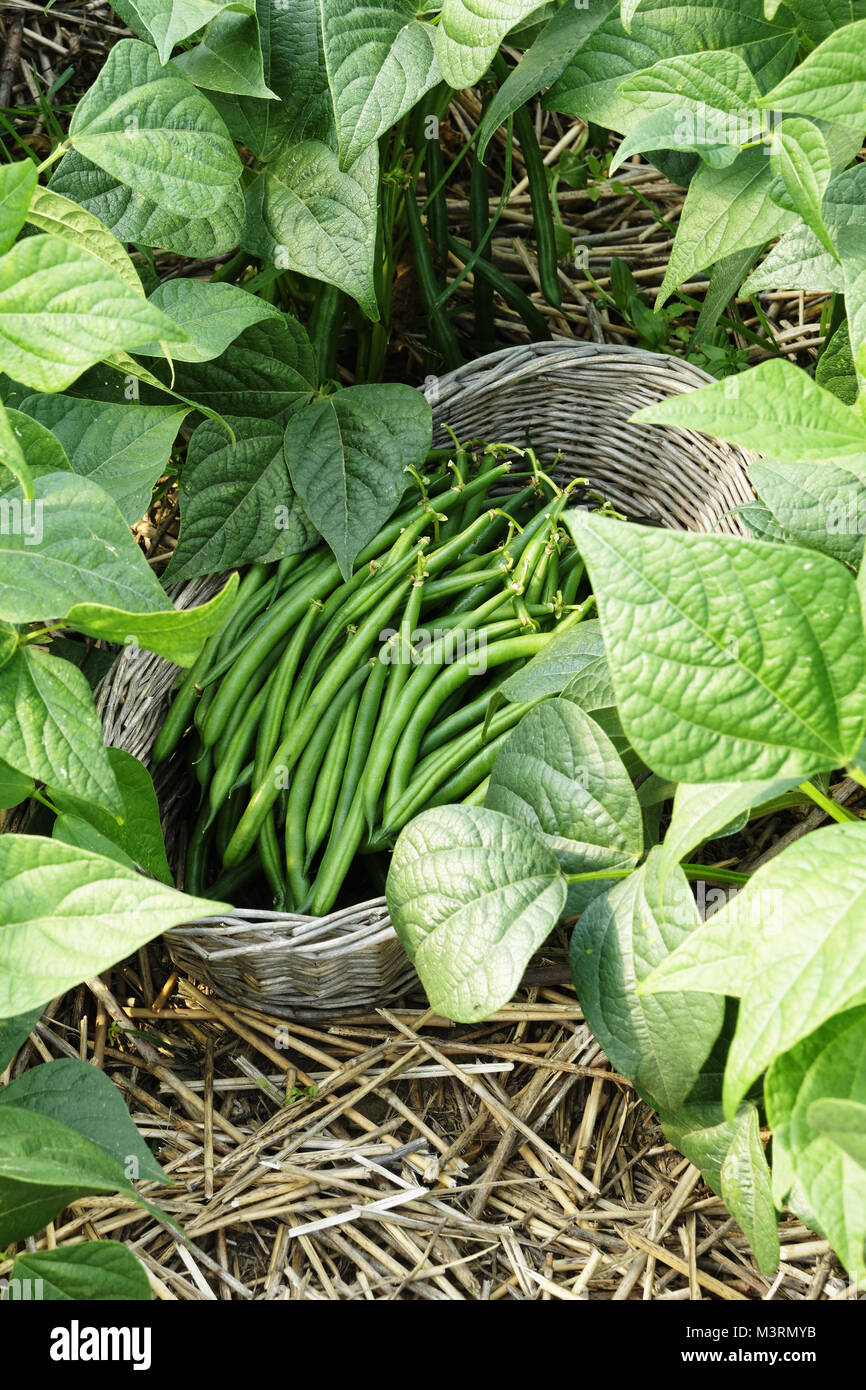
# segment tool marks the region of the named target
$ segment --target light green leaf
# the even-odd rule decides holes
[[[177,364],[176,388],[203,406],[231,416],[287,420],[294,411],[310,400],[318,382],[315,360],[306,332],[296,320],[286,315],[274,320],[269,319],[248,329],[237,338],[217,360],[204,364]]]
[[[661,150],[700,155],[704,163],[716,169],[729,167],[738,157],[742,145],[753,128],[745,123],[736,126],[722,113],[716,113],[711,124],[693,115],[687,110],[675,120],[667,109],[652,111],[634,125],[619,147],[610,165],[611,175],[635,153],[652,154]]]
[[[170,563],[167,579],[173,583],[265,559],[271,559],[302,551],[319,538],[295,495],[284,453],[282,425],[278,421],[225,417],[235,433],[238,445],[234,448],[222,427],[208,420],[198,427],[190,440],[180,486],[181,522],[180,540]]]
[[[200,87],[214,91],[268,100],[276,97],[264,80],[263,58],[258,22],[255,16],[226,9],[210,22],[196,46],[174,58],[173,64],[189,81]]]
[[[121,849],[129,858],[132,865],[138,864],[145,873],[172,887],[173,881],[167,858],[160,820],[159,808],[151,775],[139,760],[121,749],[110,747],[106,751],[120,791],[123,805],[123,820],[121,824],[95,806],[61,789],[52,788],[52,799],[61,814],[79,818],[99,831],[105,839]]]
[[[555,631],[539,653],[507,679],[500,688],[502,695],[512,703],[521,703],[553,694],[563,693],[586,710],[611,706],[614,702],[599,621],[590,619],[559,632]]]
[[[12,768],[4,760],[0,760],[0,809],[7,809],[18,805],[32,793],[35,785],[32,777],[18,772]]]
[[[732,146],[736,148],[750,141],[763,138],[766,119],[756,108],[760,92],[749,68],[741,56],[732,51],[709,51],[663,59],[651,67],[628,78],[620,87],[620,94],[642,114],[667,114],[669,130],[667,138],[660,138],[654,148],[688,149]],[[627,156],[623,150],[640,148],[634,141],[639,121],[618,153],[617,163]]]
[[[795,110],[804,115],[812,114],[853,126],[862,134],[866,104],[866,18],[839,29],[829,36],[763,98],[762,105],[772,109]]]
[[[10,1278],[29,1288],[38,1288],[41,1298],[47,1301],[73,1300],[78,1301],[149,1301],[152,1297],[148,1277],[142,1265],[124,1244],[112,1240],[101,1240],[50,1250],[19,1253],[14,1260]]]
[[[793,223],[794,215],[778,207],[771,198],[772,175],[766,153],[759,147],[742,151],[733,164],[722,170],[701,166],[691,181],[679,222],[665,277],[656,302],[659,309],[675,288],[687,281],[697,272],[732,254],[764,243],[786,231]]]
[[[640,1093],[656,1106],[678,1107],[689,1095],[723,1025],[724,1001],[686,993],[644,998],[636,995],[636,985],[701,924],[695,903],[682,870],[662,875],[660,850],[652,849],[646,864],[595,900],[582,915],[571,937],[570,960],[574,983],[587,1023],[613,1065],[633,1082]]]
[[[833,244],[821,215],[821,202],[831,179],[832,169],[831,158],[824,138],[817,126],[805,119],[789,118],[781,122],[773,137],[770,152],[770,163],[773,174],[782,182],[781,191],[772,190],[771,195],[780,206],[799,215],[829,253],[838,260]]]
[[[142,37],[149,36],[156,46],[161,64],[166,64],[175,46],[208,24],[231,5],[232,9],[251,15],[255,12],[254,0],[171,0],[170,4],[162,0],[120,0],[119,5],[114,7],[126,24]]]
[[[866,1281],[866,1170],[863,1165],[863,1131],[819,1127],[817,1122],[854,1117],[866,1103],[866,1009],[861,1007],[835,1016],[775,1060],[767,1075],[764,1088],[768,1119],[773,1131],[773,1176],[776,1201],[787,1204],[805,1223],[826,1237],[854,1279]]]
[[[149,296],[149,300],[176,323],[183,331],[179,343],[170,341],[170,355],[174,361],[205,362],[220,356],[234,339],[248,327],[267,318],[282,319],[280,311],[265,301],[232,284],[191,279],[175,279],[163,283]],[[137,350],[147,356],[163,356],[163,347],[158,343],[149,343]]]
[[[222,626],[233,603],[238,583],[238,575],[233,573],[221,590],[209,601],[189,609],[171,609],[167,611],[129,611],[98,603],[79,602],[70,607],[66,616],[70,625],[80,632],[110,642],[143,647],[182,667],[190,667],[199,654],[205,641]]]
[[[855,358],[862,343],[866,341],[866,209],[866,169],[860,164],[841,174],[829,186],[825,195],[823,210],[828,230],[835,243],[841,258],[849,335]]]
[[[810,1126],[829,1139],[858,1163],[861,1168],[866,1169],[866,1100],[851,1100],[831,1098],[824,1098],[812,1102],[808,1109],[806,1118]],[[861,1087],[861,1094],[866,1098],[866,1087]]]
[[[700,1170],[708,1186],[721,1197],[722,1168],[738,1126],[738,1119],[726,1121],[721,1104],[707,1100],[689,1103],[674,1110],[663,1110],[660,1115],[665,1138],[681,1153]]]
[[[795,17],[799,25],[813,45],[817,45],[836,30],[858,19],[866,17],[866,0],[786,0],[786,7]]]
[[[101,857],[40,836],[9,834],[0,836],[0,980],[0,1016],[10,1016],[35,1007],[94,976],[171,927],[229,909],[229,905],[187,896]]]
[[[39,234],[20,241],[0,261],[0,365],[14,379],[36,390],[58,391],[69,385],[87,368],[115,349],[131,348],[171,331],[171,322],[159,310],[131,290],[127,284],[87,252],[56,236]]]
[[[11,247],[27,219],[27,212],[38,183],[36,166],[31,159],[0,166],[0,255],[5,254]]]
[[[798,784],[798,778],[779,778],[770,780],[694,784],[681,783],[676,789],[671,819],[660,854],[659,871],[662,878],[694,849],[717,834],[744,812],[782,794]]]
[[[442,0],[440,22],[436,30],[436,54],[443,77],[450,86],[458,90],[474,85],[487,70],[501,42],[509,31],[539,8],[544,0],[470,0]]]
[[[127,1177],[166,1183],[166,1175],[145,1143],[130,1116],[120,1092],[108,1076],[97,1067],[75,1058],[64,1058],[28,1070],[0,1091],[0,1105],[8,1105],[57,1121],[95,1144],[125,1169]]]
[[[677,782],[710,782],[742,778],[803,777],[844,764],[858,749],[866,715],[866,660],[855,580],[843,566],[815,552],[729,537],[666,532],[571,510],[565,516],[586,561],[597,599],[617,702],[626,735],[638,754],[658,774]]]
[[[370,319],[378,320],[373,270],[376,235],[378,183],[378,148],[372,145],[360,155],[349,171],[342,171],[332,149],[318,141],[311,140],[289,148],[260,174],[247,190],[247,220],[244,243],[250,251],[273,262],[278,268],[293,270],[336,286],[354,297]]]
[[[778,1268],[780,1251],[776,1213],[772,1197],[770,1173],[760,1137],[758,1111],[753,1106],[737,1117],[730,1146],[721,1166],[721,1191],[722,1199],[747,1236],[759,1267],[764,1274],[770,1274]]]
[[[91,690],[84,675],[71,663],[31,646],[24,646],[0,672],[0,742],[5,762],[29,778],[72,791],[117,816],[123,813],[122,799],[102,742],[102,728],[94,706]]]
[[[783,235],[743,284],[741,293],[748,295],[767,290],[773,291],[795,289],[819,293],[842,292],[844,288],[843,273],[840,265],[822,246],[812,231],[803,225],[798,225]]]
[[[789,362],[773,359],[745,372],[692,392],[674,396],[638,411],[631,420],[670,425],[715,435],[745,448],[766,451],[782,462],[814,461],[863,453],[866,448],[866,423],[830,393],[817,386],[808,374]]]
[[[64,450],[73,471],[99,485],[115,502],[125,520],[132,524],[142,517],[150,504],[154,485],[166,469],[175,439],[189,411],[187,406],[146,406],[136,402],[116,404],[61,395],[31,395],[21,402],[24,413],[49,430]]]
[[[61,443],[50,430],[27,414],[17,409],[6,408],[7,420],[28,463],[29,472],[34,478],[48,473],[71,471],[71,464]],[[16,480],[9,469],[0,468],[0,492],[4,492],[15,486]]]
[[[144,298],[144,290],[134,265],[124,247],[104,223],[77,203],[53,190],[37,186],[27,213],[27,222],[44,232],[65,239],[94,256],[111,270],[139,297]]]
[[[796,544],[816,549],[858,569],[863,552],[863,532],[866,528],[866,469],[847,468],[830,464],[784,463],[764,458],[750,466],[750,477],[761,498],[786,533]]]
[[[452,806],[424,811],[401,832],[395,847],[386,889],[389,912],[397,934],[419,974],[433,1009],[458,1021],[479,1021],[507,1003],[518,985],[527,962],[553,929],[565,903],[566,885],[552,853],[534,833],[506,817],[482,807]]]
[[[243,196],[238,182],[228,191],[228,195],[215,212],[192,217],[171,212],[158,202],[143,196],[72,150],[58,165],[51,182],[51,189],[80,205],[106,225],[120,241],[160,248],[181,255],[201,259],[225,254],[238,246],[243,231],[245,212]]]
[[[432,411],[421,392],[399,383],[349,387],[305,407],[290,418],[285,433],[285,454],[294,488],[306,513],[333,550],[344,575],[349,576],[355,555],[369,542],[396,507],[405,488],[404,470],[410,466],[421,467],[432,440]]]
[[[0,486],[3,482],[2,473],[10,474],[21,486],[25,499],[33,500],[33,475],[25,457],[20,427],[15,420],[19,413],[15,412],[10,416],[4,406],[0,403]]]
[[[23,1014],[0,1019],[0,1074],[5,1070],[21,1048],[40,1019],[45,1007],[43,1003]]]
[[[154,200],[171,213],[196,217],[216,213],[236,183],[243,168],[231,137],[216,109],[180,73],[162,66],[151,47],[135,40],[120,40],[111,50],[95,82],[76,107],[68,130],[72,148],[143,196]]]
[[[544,702],[527,713],[504,744],[495,761],[483,804],[531,828],[549,846],[566,875],[634,867],[644,848],[642,815],[632,783],[613,744],[591,717],[570,700],[558,699]],[[609,885],[604,879],[568,885],[567,913],[574,916]]]
[[[341,169],[349,169],[360,155],[392,127],[422,96],[442,79],[434,54],[434,29],[421,12],[418,0],[391,0],[373,5],[356,0],[318,0],[324,55],[333,102]]]
[[[853,405],[857,398],[858,388],[847,322],[844,321],[825,345],[816,365],[815,379],[818,384],[835,395],[847,405]]]

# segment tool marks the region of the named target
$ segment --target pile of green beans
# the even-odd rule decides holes
[[[223,897],[263,875],[277,909],[323,915],[334,907],[357,855],[388,850],[402,827],[425,807],[459,800],[480,801],[497,752],[532,703],[510,704],[495,695],[503,680],[543,648],[553,632],[580,620],[592,605],[579,555],[560,520],[569,496],[543,473],[531,452],[487,445],[433,451],[392,519],[357,557],[350,577],[344,578],[327,546],[246,570],[225,626],[207,644],[179,687],[154,749],[154,763],[183,751],[201,788],[201,804],[190,837],[185,884],[188,892]],[[514,471],[508,455],[527,458],[526,471]]]

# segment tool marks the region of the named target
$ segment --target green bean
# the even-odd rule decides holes
[[[254,793],[229,845],[224,860],[225,867],[231,867],[241,860],[255,842],[263,819],[279,794],[282,778],[291,773],[307,741],[313,734],[323,713],[376,639],[405,593],[411,581],[408,577],[403,583],[390,591],[360,625],[357,631],[330,665],[327,672],[315,688],[307,705],[274,754],[260,786]]]
[[[316,297],[308,323],[308,333],[314,352],[320,380],[325,381],[334,376],[336,372],[337,341],[342,322],[343,313],[341,293],[335,286],[319,282],[316,287]]]
[[[463,805],[483,805],[485,801],[486,795],[490,780],[489,774],[461,800]],[[446,788],[441,788],[439,794],[446,795]],[[449,791],[448,796],[448,801],[452,799]],[[440,804],[448,804],[447,801]]]
[[[507,277],[493,264],[480,258],[476,261],[473,271],[474,275],[482,277],[487,280],[508,306],[515,311],[530,331],[535,340],[549,340],[551,335],[546,319],[524,291]],[[472,250],[449,233],[448,242],[449,248],[464,265],[469,260]]]
[[[205,887],[210,847],[210,819],[208,803],[205,801],[198,814],[191,831],[186,853],[183,890],[193,896],[202,896]]]
[[[489,229],[489,182],[488,169],[476,153],[473,159],[470,176],[469,212],[471,245],[474,252],[484,241]],[[492,351],[495,346],[495,336],[493,290],[490,282],[482,276],[475,276],[473,283],[473,298],[475,339],[482,354]],[[492,260],[492,250],[488,239],[479,257],[488,262]],[[446,229],[446,253],[447,249],[447,233]]]
[[[585,571],[585,567],[582,559],[576,551],[573,562],[570,557],[562,566],[561,575],[561,590],[563,607],[569,607],[575,603],[580,584]]]
[[[558,591],[560,560],[560,553],[558,545],[554,544],[549,551],[549,558],[544,573],[540,592],[538,596],[538,601],[545,604],[553,602]],[[532,601],[532,594],[528,592],[527,600]]]
[[[360,690],[355,692],[342,711],[334,731],[333,743],[319,770],[306,823],[304,872],[308,870],[310,863],[329,832],[338,798],[361,696]],[[370,679],[371,671],[365,679]]]
[[[229,713],[219,737],[213,745],[215,764],[218,766],[226,756],[226,751],[237,730],[246,720],[249,712],[258,693],[268,682],[274,670],[278,665],[288,639],[284,636],[266,656],[244,690],[239,695],[233,708]]]
[[[359,783],[339,833],[333,830],[322,858],[310,896],[302,906],[303,910],[317,916],[324,916],[332,909],[338,897],[344,881],[363,839],[364,823],[363,783]]]
[[[393,650],[389,652],[389,661],[385,662],[386,650],[384,646],[379,657],[380,661],[386,668],[387,683],[381,709],[381,720],[387,725],[392,708],[410,674],[413,662],[412,638],[418,626],[427,588],[426,580],[422,577],[420,583],[416,575],[401,620],[398,644],[395,661]]]
[[[429,244],[423,228],[413,187],[407,187],[405,197],[405,205],[410,244],[417,279],[433,340],[448,369],[452,370],[463,364],[463,358],[454,329],[443,307],[437,304],[439,292]]]
[[[381,658],[376,661],[363,690],[348,752],[338,799],[332,820],[332,836],[339,835],[349,813],[355,794],[364,774],[367,757],[373,738],[386,680],[395,674]]]
[[[230,796],[236,780],[255,742],[259,721],[268,697],[268,687],[264,684],[257,692],[247,708],[244,720],[237,727],[224,749],[221,760],[215,762],[214,774],[210,786],[209,795],[212,814],[216,814],[223,802]]]
[[[296,628],[270,680],[268,697],[258,726],[253,783],[254,790],[260,785],[265,770],[279,741],[285,708],[289,698],[296,673],[304,654],[309,637],[320,611],[313,601]]]
[[[426,218],[431,239],[439,254],[442,266],[446,268],[448,261],[447,235],[448,231],[448,218],[447,205],[444,187],[439,187],[443,180],[444,168],[441,146],[437,135],[426,141],[425,160],[425,176],[427,196]],[[438,188],[433,197],[430,194]]]
[[[274,905],[277,911],[288,911],[292,904],[288,885],[285,879],[285,866],[272,810],[265,819],[260,830],[257,845],[260,864],[272,892]],[[228,870],[229,874],[237,870]]]
[[[418,757],[423,760],[439,748],[483,719],[490,701],[495,692],[507,677],[507,674],[499,673],[499,678],[485,688],[483,693],[468,703],[460,704],[454,712],[443,719],[439,717],[432,723],[419,746]],[[423,765],[423,761],[417,766],[419,774]]]
[[[234,798],[228,797],[221,805],[214,820],[214,846],[217,854],[221,859],[226,845],[233,831],[239,817],[242,807],[240,798]]]
[[[211,653],[208,649],[214,638],[209,638],[177,691],[153,746],[151,762],[154,767],[167,759],[174,750],[190,723],[200,692],[197,682],[210,663]]]
[[[257,856],[249,856],[245,863],[237,866],[233,869],[220,875],[208,888],[206,896],[215,900],[231,901],[238,889],[245,886],[247,882],[257,877],[261,871],[261,865]]]
[[[514,129],[521,148],[529,189],[535,235],[539,281],[545,298],[555,308],[561,308],[562,298],[558,277],[555,228],[546,171],[530,113],[526,106],[519,106],[514,113]]]
[[[197,781],[203,789],[208,787],[212,775],[213,763],[213,749],[201,747],[193,763],[193,767]]]

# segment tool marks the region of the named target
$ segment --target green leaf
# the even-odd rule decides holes
[[[541,703],[526,714],[504,744],[494,764],[483,804],[534,830],[555,855],[564,873],[573,874],[634,867],[644,848],[642,815],[632,783],[613,744],[591,717],[570,700],[558,699]],[[567,914],[574,915],[608,886],[604,879],[568,885]]]
[[[719,260],[768,241],[786,231],[792,224],[794,215],[778,207],[769,196],[773,178],[765,152],[759,148],[744,149],[732,165],[721,170],[702,165],[692,179],[681,214],[665,277],[656,302],[659,309],[676,287],[691,279],[694,274]]]
[[[583,708],[591,711],[614,703],[599,622],[593,618],[559,632],[555,631],[539,653],[507,679],[500,688],[502,695],[512,703],[528,702],[548,695],[565,693]]]
[[[481,122],[476,144],[477,155],[482,161],[493,134],[512,113],[559,77],[569,62],[580,50],[593,32],[616,10],[618,0],[584,8],[568,3],[556,12],[493,96]]]
[[[830,464],[784,463],[764,458],[750,466],[750,477],[761,498],[786,533],[796,544],[815,549],[857,568],[863,553],[863,531],[866,527],[866,469],[846,468]]]
[[[772,109],[795,110],[804,115],[812,114],[850,125],[862,133],[866,103],[866,18],[839,29],[829,36],[763,98],[762,105]]]
[[[24,776],[69,790],[107,810],[113,817],[122,814],[123,802],[102,742],[102,730],[88,682],[76,667],[32,646],[24,646],[0,672],[0,745],[6,762]]]
[[[69,126],[69,141],[75,150],[143,196],[155,200],[170,213],[197,217],[217,212],[239,178],[242,165],[228,130],[214,107],[178,72],[163,67],[151,47],[135,40],[121,40],[112,47],[95,83],[78,103]]]
[[[222,255],[237,247],[242,236],[245,213],[244,202],[239,182],[231,190],[215,212],[191,217],[170,212],[159,202],[141,195],[73,150],[58,165],[51,182],[51,189],[74,201],[106,225],[120,241],[161,248],[179,255],[203,259]]]
[[[7,809],[18,805],[32,793],[35,785],[32,777],[23,774],[10,767],[4,760],[0,760],[0,809]]]
[[[187,896],[102,857],[35,835],[4,834],[0,839],[0,981],[0,1016],[10,1016],[35,1007],[96,975],[170,927],[229,909],[228,905]]]
[[[66,616],[68,623],[82,633],[105,641],[143,647],[182,667],[190,667],[199,654],[205,641],[224,624],[228,610],[232,607],[238,584],[238,575],[233,573],[221,590],[209,601],[189,609],[170,609],[166,611],[128,611],[102,604],[82,602],[72,605]]]
[[[383,135],[442,78],[434,54],[434,30],[416,0],[392,0],[372,5],[356,0],[318,0],[324,56],[333,102],[341,169],[349,169],[360,155]]]
[[[662,878],[692,851],[736,820],[740,814],[782,794],[798,784],[798,778],[778,778],[773,780],[694,784],[681,783],[676,789],[671,819],[660,854],[659,873]]]
[[[61,395],[31,395],[21,402],[24,413],[52,432],[68,459],[73,471],[99,485],[115,502],[125,521],[132,524],[143,516],[150,504],[154,485],[168,465],[173,444],[190,408],[184,406],[146,406],[134,401],[115,404]]]
[[[5,412],[5,422],[11,429],[14,440],[27,462],[27,474],[31,479],[46,474],[71,470],[71,464],[61,443],[50,430],[27,414],[12,408],[7,408]],[[20,464],[17,472],[4,466],[0,467],[0,492],[4,492],[15,486],[16,480],[22,483]],[[5,432],[0,422],[0,440]],[[10,443],[10,453],[14,446]],[[32,499],[32,487],[30,493]]]
[[[27,214],[27,222],[44,232],[65,239],[94,256],[123,281],[138,297],[145,298],[142,283],[126,250],[111,231],[99,219],[75,202],[51,189],[36,187]]]
[[[126,1178],[122,1166],[98,1146],[56,1120],[3,1104],[0,1108],[0,1243],[8,1245],[40,1230],[70,1203],[83,1196],[118,1191],[138,1201],[138,1194]]]
[[[354,557],[372,538],[397,506],[405,487],[404,470],[410,466],[421,467],[432,440],[432,409],[419,390],[400,384],[388,383],[346,388],[329,397],[310,404],[290,418],[285,433],[285,455],[294,488],[307,515],[331,547],[345,576],[350,575]]]
[[[805,119],[789,118],[781,122],[773,137],[770,153],[771,171],[781,182],[782,188],[780,192],[773,191],[771,195],[780,206],[799,215],[829,253],[836,258],[834,246],[821,215],[822,200],[831,179],[832,165],[826,142],[817,126]]]
[[[442,0],[440,22],[436,30],[436,55],[444,80],[456,90],[473,86],[486,71],[506,34],[520,22],[540,8],[544,0],[470,0]]]
[[[721,1167],[721,1191],[722,1199],[749,1239],[759,1267],[763,1273],[770,1274],[778,1268],[780,1251],[777,1221],[772,1195],[770,1174],[760,1137],[758,1113],[755,1107],[750,1107],[736,1119],[731,1143]]]
[[[747,885],[644,983],[645,993],[688,987],[742,996],[737,1025],[728,1060],[723,1099],[729,1116],[757,1077],[778,1055],[793,1047],[838,1012],[860,1002],[866,990],[866,949],[859,926],[866,887],[866,871],[862,868],[866,826],[857,822],[821,828],[788,848],[756,872]],[[728,956],[720,949],[727,934]]]
[[[21,486],[25,499],[33,500],[33,475],[25,457],[20,429],[15,418],[17,411],[12,417],[0,403],[0,466],[3,472],[10,474]]]
[[[92,1065],[75,1058],[65,1058],[29,1069],[0,1092],[0,1105],[8,1105],[55,1120],[91,1141],[121,1165],[127,1178],[166,1182],[166,1175],[148,1148],[131,1118],[121,1093],[106,1074]]]
[[[5,164],[0,169],[0,255],[5,254],[12,246],[27,218],[27,212],[38,183],[37,167],[29,158],[16,163]]]
[[[52,789],[52,800],[62,814],[80,818],[94,827],[110,842],[124,851],[133,865],[138,864],[144,872],[172,887],[173,881],[167,859],[160,821],[159,807],[150,773],[138,759],[118,748],[108,747],[108,759],[119,786],[123,805],[123,822],[119,824],[95,806],[57,788]]]
[[[283,448],[283,428],[279,421],[224,417],[235,432],[237,445],[233,447],[223,428],[210,420],[200,425],[191,437],[180,486],[181,533],[166,576],[170,582],[177,582],[265,559],[273,559],[307,549],[318,537],[299,502],[291,482]]]
[[[815,380],[820,386],[834,394],[847,405],[853,405],[857,398],[858,391],[847,321],[842,323],[825,345],[816,365]]]
[[[773,1131],[773,1178],[777,1203],[787,1203],[801,1219],[826,1237],[854,1279],[866,1280],[866,1170],[863,1165],[863,1132],[845,1128],[845,1119],[856,1120],[866,1101],[866,1009],[861,1007],[838,1015],[776,1059],[767,1075],[764,1088],[768,1119]],[[842,1120],[842,1129],[832,1126]]]
[[[843,566],[815,552],[729,537],[666,532],[571,510],[565,517],[585,558],[596,596],[623,729],[636,751],[655,772],[676,782],[705,782],[806,776],[844,764],[859,748],[866,711],[866,659],[855,579]]]
[[[372,145],[359,156],[349,171],[340,170],[336,154],[321,141],[309,140],[285,150],[247,189],[247,223],[243,242],[250,251],[271,261],[280,269],[294,271],[335,285],[352,296],[371,320],[379,319],[373,274],[376,237],[378,182],[378,148]]]
[[[570,961],[574,983],[587,1023],[613,1065],[633,1082],[640,1093],[655,1106],[678,1107],[690,1093],[723,1025],[724,1001],[686,993],[645,998],[636,995],[636,984],[700,925],[696,904],[681,870],[663,875],[659,849],[652,849],[646,864],[589,905],[572,934]]]
[[[817,461],[833,456],[840,458],[866,452],[866,424],[835,397],[815,384],[809,375],[791,362],[773,359],[745,372],[691,392],[669,398],[638,411],[631,420],[675,426],[715,435],[745,448],[768,452],[782,462]]]
[[[142,37],[149,36],[156,46],[161,64],[166,64],[175,46],[208,24],[229,7],[251,15],[255,10],[254,0],[173,0],[167,5],[164,0],[122,0],[115,8],[126,24]]]
[[[794,289],[820,293],[835,291],[842,292],[844,288],[842,267],[822,246],[812,231],[803,225],[798,225],[781,237],[742,286],[742,294],[749,295],[766,290],[772,291]]]
[[[236,286],[225,283],[178,278],[161,284],[149,297],[149,302],[155,305],[182,329],[180,343],[171,342],[171,356],[174,361],[205,362],[220,356],[234,339],[250,326],[267,318],[282,319],[280,311],[260,298]],[[149,343],[137,350],[147,356],[163,356],[163,347],[158,343]]]
[[[700,1170],[708,1186],[721,1197],[722,1168],[737,1129],[738,1120],[726,1121],[721,1104],[710,1101],[698,1101],[670,1110],[660,1111],[660,1117],[665,1137],[672,1145]]]
[[[265,82],[259,26],[255,15],[223,10],[208,26],[196,46],[173,59],[173,66],[195,85],[215,91],[268,100],[276,97]]]
[[[506,817],[482,807],[455,806],[432,809],[422,813],[401,832],[395,847],[386,889],[389,912],[396,932],[420,976],[433,1009],[460,1022],[483,1019],[508,1002],[519,983],[526,963],[553,929],[565,903],[566,885],[552,853],[534,833]]]
[[[0,261],[0,365],[10,376],[36,390],[59,391],[70,384],[87,368],[115,349],[131,348],[171,331],[171,321],[87,252],[55,236],[38,234],[20,241]]]
[[[817,45],[836,30],[856,19],[866,17],[866,0],[787,0],[786,7],[795,17],[799,26],[813,45]]]
[[[209,409],[232,416],[287,420],[298,407],[310,400],[317,383],[315,359],[306,332],[294,318],[282,316],[275,320],[269,319],[244,331],[218,359],[204,365],[179,364],[176,373],[177,389]]]
[[[25,1013],[0,1019],[0,1074],[7,1068],[27,1039],[44,1012],[45,1004],[41,1004]]]
[[[866,170],[859,164],[837,176],[829,186],[825,195],[823,211],[828,230],[836,245],[842,262],[844,291],[848,322],[848,331],[855,358],[861,345],[866,339],[866,253],[863,249],[866,235],[866,207],[863,202],[866,195]]]
[[[50,1250],[20,1253],[15,1257],[10,1278],[27,1287],[38,1288],[41,1299],[48,1301],[70,1300],[107,1301],[151,1301],[151,1292],[148,1277],[142,1265],[125,1245],[113,1240],[101,1240]]]
[[[731,164],[742,145],[765,137],[766,118],[756,109],[760,90],[743,58],[733,52],[713,51],[665,59],[625,80],[619,92],[642,116],[631,129],[612,164],[610,172],[632,153],[664,148],[702,152],[710,163]]]

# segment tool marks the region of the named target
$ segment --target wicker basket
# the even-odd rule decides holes
[[[459,436],[531,444],[548,464],[561,451],[560,475],[583,476],[626,514],[681,530],[743,532],[731,509],[753,497],[746,473],[749,455],[695,433],[629,425],[628,418],[638,407],[704,384],[712,378],[680,360],[631,348],[559,341],[503,350],[426,383],[440,443],[447,443],[446,424]],[[242,910],[175,928],[166,937],[175,964],[228,1000],[283,1018],[312,1018],[389,1001],[420,985],[389,922],[383,897],[320,919],[265,911]],[[130,648],[123,652],[100,690],[98,702],[107,744],[123,748],[147,763],[178,669],[150,653]],[[186,793],[169,767],[157,769],[157,788],[175,861],[182,865],[187,826]],[[220,581],[208,579],[191,582],[174,596],[179,607],[191,607],[213,594]]]

